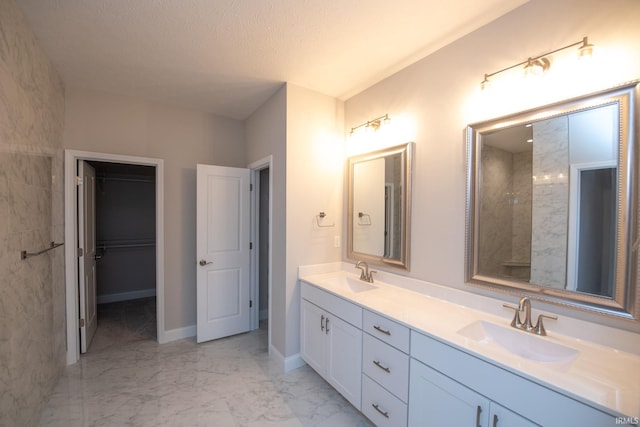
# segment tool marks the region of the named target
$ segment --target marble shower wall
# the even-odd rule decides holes
[[[532,193],[532,151],[525,151],[513,154],[513,188],[512,211],[512,260],[525,263],[530,262],[531,255]],[[526,276],[521,278],[529,280],[529,270],[527,267],[523,272]]]
[[[483,145],[482,154],[482,192],[480,212],[480,225],[479,238],[482,249],[479,260],[481,273],[501,277],[513,277],[525,281],[529,280],[529,268],[531,237],[531,192],[532,155],[531,151],[513,153],[488,145]]]
[[[505,274],[503,263],[512,258],[512,243],[511,234],[513,217],[511,206],[511,195],[513,191],[513,156],[510,152],[487,145],[483,145],[481,153],[482,176],[480,186],[482,193],[480,203],[479,245],[482,249],[479,253],[479,270],[482,274],[494,276],[501,276]]]
[[[569,190],[568,182],[569,168],[569,157],[568,118],[564,116],[535,123],[533,127],[534,146],[533,151],[533,189],[531,263],[531,282],[561,289],[565,289],[566,275],[566,264]]]
[[[39,256],[21,260],[20,250],[37,251],[48,246],[51,241],[62,242],[64,237],[62,172],[63,168],[62,135],[64,120],[64,88],[59,76],[41,49],[18,7],[13,0],[0,1],[0,425],[15,426],[37,425],[39,415],[64,367],[66,351],[64,265],[63,249],[59,248]]]

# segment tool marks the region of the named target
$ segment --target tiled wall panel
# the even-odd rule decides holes
[[[37,251],[48,246],[51,241],[61,242],[63,238],[62,137],[64,118],[64,88],[58,75],[42,51],[14,1],[0,1],[0,425],[15,426],[36,425],[41,411],[64,365],[66,347],[65,326],[64,258],[62,248],[21,261],[20,250]]]

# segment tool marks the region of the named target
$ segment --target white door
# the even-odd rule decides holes
[[[79,262],[79,287],[80,329],[81,353],[86,353],[97,329],[96,272],[95,210],[95,169],[85,161],[78,161],[78,175],[80,179],[78,183],[78,232]]]
[[[197,313],[197,343],[245,332],[250,330],[250,202],[250,175],[248,169],[203,165],[198,164],[197,169]]]

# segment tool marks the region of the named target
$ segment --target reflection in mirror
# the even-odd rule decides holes
[[[365,260],[371,264],[386,265],[408,269],[408,240],[409,220],[411,143],[349,158],[348,233],[348,257],[355,260]]]
[[[633,318],[639,296],[635,282],[636,253],[629,246],[635,241],[636,193],[634,152],[638,137],[633,130],[637,85],[633,84],[616,90],[476,125],[469,126],[469,167],[467,221],[467,281],[472,284],[527,291],[538,298]]]
[[[569,289],[611,297],[614,259],[616,191],[618,106],[614,104],[490,132],[483,136],[480,167],[483,172],[481,178],[481,201],[478,224],[480,253],[479,274],[510,278],[561,289]]]

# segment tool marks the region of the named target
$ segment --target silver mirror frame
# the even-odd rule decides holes
[[[465,279],[465,284],[519,296],[525,295],[538,300],[576,309],[637,321],[640,315],[640,288],[638,284],[638,246],[640,242],[638,235],[638,216],[639,140],[639,112],[640,80],[607,90],[487,121],[469,125],[467,129],[467,157]],[[614,103],[619,104],[618,181],[616,213],[617,217],[615,278],[613,298],[558,289],[495,277],[481,275],[478,271],[478,225],[479,207],[480,155],[482,134],[522,123],[547,119]]]
[[[413,142],[404,144],[350,157],[347,161],[347,182],[348,186],[347,195],[348,200],[347,219],[347,258],[356,261],[364,260],[371,265],[390,267],[409,271],[410,267],[411,205],[412,196]],[[354,251],[353,230],[354,202],[353,186],[354,180],[354,165],[358,163],[394,155],[403,154],[403,166],[404,170],[403,183],[405,190],[404,199],[402,203],[403,208],[401,234],[403,239],[401,245],[401,255],[399,260]]]

